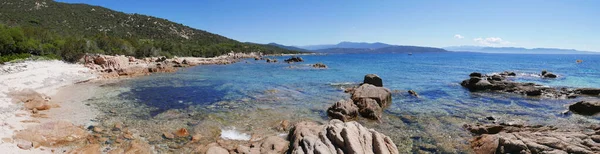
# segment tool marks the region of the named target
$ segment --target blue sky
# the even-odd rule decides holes
[[[369,1],[365,0],[270,0],[266,1],[256,0],[177,0],[173,1],[155,0],[58,0],[64,2],[93,4],[128,13],[139,13],[163,18],[244,42],[268,43],[273,42],[288,45],[332,44],[344,41],[367,42],[380,42],[392,44],[440,47],[464,45],[511,46],[531,48],[540,47],[573,49],[593,51],[600,51],[600,0],[545,0],[459,1],[441,0],[437,1],[413,0],[406,1],[386,0]]]

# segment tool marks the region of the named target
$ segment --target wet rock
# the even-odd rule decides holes
[[[580,89],[576,89],[575,92],[581,94],[587,95],[598,96],[600,95],[600,88],[578,88]]]
[[[295,154],[322,153],[366,153],[383,154],[381,153],[397,154],[398,150],[390,138],[382,134],[371,129],[368,129],[356,122],[345,122],[335,119],[330,121],[327,125],[320,125],[310,122],[301,122],[295,125],[288,136],[291,142],[290,153]]]
[[[64,121],[53,121],[40,124],[40,125],[23,130],[16,133],[15,138],[39,143],[42,146],[55,146],[68,144],[85,140],[85,139],[88,134],[85,130],[72,124],[72,123]]]
[[[415,97],[419,97],[418,93],[413,90],[410,90],[407,92],[411,95]]]
[[[469,75],[472,79],[474,77],[481,78],[482,76],[482,74],[478,72],[474,72]]]
[[[600,101],[594,100],[596,101],[580,101],[573,104],[569,106],[569,110],[575,113],[585,115],[593,115],[600,112]]]
[[[334,119],[338,119],[346,122],[356,118],[358,115],[358,108],[352,101],[348,100],[340,100],[333,105],[327,109],[328,116],[329,116]]]
[[[555,78],[558,76],[550,72],[548,72],[545,70],[544,70],[541,72],[541,76],[544,78]]]
[[[313,64],[312,66],[313,68],[317,68],[324,69],[328,67],[324,64],[322,63],[321,63],[315,63],[317,64]]]
[[[301,57],[293,56],[291,58],[284,60],[284,61],[288,63],[297,62],[303,62],[303,59]]]
[[[375,74],[369,74],[365,75],[363,83],[365,84],[369,84],[379,87],[383,87],[382,79],[377,75]]]
[[[186,137],[190,135],[187,129],[185,128],[181,128],[174,133],[176,137]]]
[[[500,75],[494,75],[490,78],[495,81],[500,81],[505,80],[503,79],[505,78]]]

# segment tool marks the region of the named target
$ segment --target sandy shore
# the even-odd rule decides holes
[[[90,69],[86,68],[82,65],[65,63],[61,61],[28,61],[20,63],[8,64],[0,66],[0,137],[2,140],[0,143],[0,150],[3,153],[42,153],[41,148],[30,150],[21,150],[12,139],[15,132],[38,124],[40,123],[36,121],[44,121],[56,118],[35,118],[31,117],[32,111],[25,109],[23,103],[16,103],[9,97],[9,93],[25,90],[30,90],[48,96],[53,96],[57,94],[59,88],[79,82],[92,79],[97,78],[97,74],[93,73]],[[77,116],[66,116],[59,117],[55,117],[69,121],[76,121]],[[68,111],[68,108],[55,108],[56,112],[63,111]],[[64,112],[64,114],[68,115],[74,111]],[[56,101],[62,101],[60,97],[55,97],[60,99]],[[85,113],[92,115],[92,112]],[[71,105],[61,105],[67,107]]]

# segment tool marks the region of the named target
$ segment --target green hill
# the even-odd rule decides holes
[[[230,52],[262,52],[267,54],[280,53],[298,53],[296,51],[265,45],[244,43],[215,34],[200,30],[159,18],[137,14],[129,14],[112,10],[106,8],[84,4],[72,4],[56,2],[49,0],[3,0],[0,4],[0,56],[19,54],[48,55],[54,54],[62,57],[66,60],[71,61],[84,53],[96,53],[133,55],[138,57],[157,56],[186,56],[209,57],[220,55]]]

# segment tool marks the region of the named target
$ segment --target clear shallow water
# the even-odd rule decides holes
[[[470,93],[459,85],[461,81],[468,78],[468,74],[475,71],[488,74],[505,71],[513,71],[518,73],[517,81],[534,82],[554,87],[600,87],[600,55],[529,55],[458,53],[440,53],[438,54],[415,54],[411,56],[404,54],[349,54],[302,56],[305,62],[290,64],[249,60],[230,65],[216,65],[187,68],[173,74],[160,74],[127,81],[118,86],[131,88],[119,95],[119,99],[129,100],[149,107],[147,119],[173,109],[192,110],[204,114],[215,114],[223,127],[234,126],[249,133],[272,124],[274,120],[263,119],[288,119],[292,121],[306,119],[326,121],[325,109],[339,99],[349,99],[349,94],[344,94],[342,88],[362,82],[364,75],[372,73],[377,74],[382,78],[386,88],[400,91],[393,94],[393,104],[385,111],[383,123],[359,120],[365,125],[391,136],[402,151],[409,152],[426,151],[440,153],[469,153],[467,141],[471,136],[460,126],[484,121],[482,117],[491,116],[505,120],[520,120],[530,124],[543,124],[567,127],[575,127],[599,121],[598,117],[587,117],[575,115],[564,116],[559,113],[567,108],[563,105],[585,98],[566,100],[528,98],[512,94]],[[537,75],[544,69],[559,75],[557,79],[540,79]],[[309,66],[320,61],[327,65],[329,69],[314,69]],[[417,91],[421,97],[417,98],[411,97],[405,92],[411,89]],[[282,61],[287,57],[274,57]],[[204,117],[203,121],[216,120]],[[577,64],[578,58],[584,62]]]

